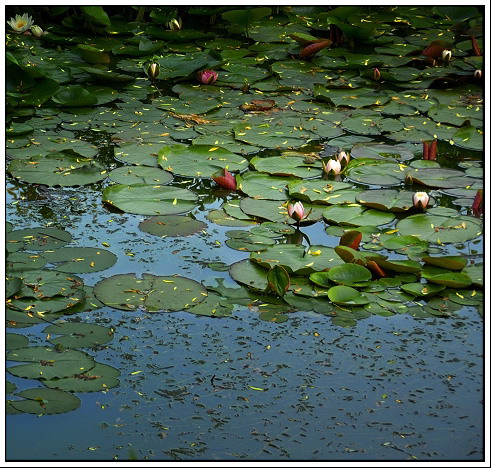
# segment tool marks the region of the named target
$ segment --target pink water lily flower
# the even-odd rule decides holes
[[[322,163],[324,172],[328,174],[329,175],[338,175],[341,171],[342,167],[340,161],[336,159],[330,159],[325,165],[324,160]]]
[[[340,166],[345,166],[349,163],[350,159],[350,154],[345,152],[346,151],[341,151],[337,156],[337,161],[342,165]]]
[[[212,84],[217,80],[218,76],[217,72],[211,69],[206,69],[208,70],[203,70],[198,72],[197,75],[198,80],[203,84]]]
[[[414,207],[419,208],[417,209],[425,210],[429,202],[429,195],[425,192],[416,192],[413,196],[413,203]]]
[[[299,201],[298,201],[294,203],[289,203],[287,207],[288,213],[288,215],[298,223],[308,217],[312,210],[309,210],[306,214],[303,204]]]

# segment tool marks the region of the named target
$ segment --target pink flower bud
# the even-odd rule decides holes
[[[288,213],[291,218],[298,222],[305,218],[306,217],[305,212],[305,210],[303,204],[299,201],[293,204],[288,204]]]
[[[427,193],[425,192],[415,192],[413,196],[413,203],[414,207],[419,208],[417,209],[425,210],[429,202],[429,197]]]
[[[330,159],[327,163],[326,165],[323,160],[322,164],[323,164],[323,171],[329,175],[338,175],[341,171],[341,164],[338,160],[334,159]]]
[[[375,81],[379,81],[381,77],[380,69],[376,68],[373,71],[373,78]]]
[[[213,70],[209,69],[206,70],[198,71],[197,76],[198,80],[203,84],[212,84],[217,80],[218,76],[217,72]]]
[[[345,166],[349,163],[350,159],[350,154],[345,152],[346,151],[341,151],[337,156],[337,161],[342,165],[340,166]]]

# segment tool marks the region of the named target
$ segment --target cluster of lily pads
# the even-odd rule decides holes
[[[294,311],[312,311],[331,317],[334,324],[347,327],[372,314],[387,316],[404,313],[417,317],[448,316],[467,304],[482,308],[483,265],[455,251],[482,235],[482,220],[468,211],[483,185],[479,157],[482,150],[482,16],[475,7],[281,7],[276,8],[186,7],[186,18],[180,18],[175,7],[139,7],[130,21],[123,15],[108,15],[103,7],[52,7],[42,35],[18,25],[31,17],[13,18],[7,40],[7,171],[18,183],[57,187],[102,187],[101,205],[110,211],[146,216],[139,229],[161,238],[196,235],[209,227],[194,215],[204,199],[201,186],[223,201],[205,217],[211,223],[235,228],[227,232],[227,247],[251,254],[248,259],[214,268],[227,270],[240,287],[230,288],[219,279],[213,287],[178,275],[160,276],[125,273],[102,279],[92,290],[76,274],[100,271],[114,264],[116,257],[105,249],[65,247],[72,235],[61,229],[44,227],[16,230],[7,225],[7,326],[15,329],[49,321],[46,333],[65,337],[51,339],[54,348],[29,347],[23,336],[8,334],[9,360],[31,363],[8,368],[12,374],[37,379],[48,387],[45,396],[26,390],[7,406],[11,412],[55,413],[78,404],[73,398],[50,392],[103,390],[117,384],[116,371],[71,348],[105,344],[110,334],[107,328],[57,319],[104,305],[121,310],[181,311],[214,317],[228,317],[238,305],[257,310],[262,320],[282,322]],[[310,244],[306,232],[313,223],[325,226],[326,244]],[[429,192],[420,204],[414,202],[414,193]],[[452,207],[436,206],[442,196],[451,201]],[[96,136],[107,138],[104,145],[93,143]],[[460,151],[479,156],[460,158]],[[101,158],[101,145],[109,156]]]
[[[72,239],[71,235],[63,229],[38,227],[14,230],[8,222],[6,240],[7,251],[6,274],[6,327],[20,329],[44,323],[48,325],[42,330],[51,346],[31,346],[26,336],[14,333],[6,333],[7,360],[16,363],[7,369],[10,374],[19,377],[38,380],[44,387],[28,389],[15,393],[16,399],[7,400],[7,414],[31,413],[39,415],[60,413],[77,409],[81,400],[70,392],[86,392],[105,391],[119,384],[119,371],[111,366],[97,362],[92,356],[74,348],[89,348],[94,350],[105,345],[112,340],[114,333],[112,328],[72,319],[73,315],[94,310],[104,305],[92,295],[92,287],[85,285],[83,280],[74,273],[86,273],[107,268],[116,263],[116,256],[105,249],[74,247],[65,247]],[[7,381],[6,394],[13,394],[17,388],[14,383]],[[44,268],[49,263],[53,268]]]

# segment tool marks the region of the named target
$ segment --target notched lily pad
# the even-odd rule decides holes
[[[204,222],[196,220],[188,216],[172,215],[166,215],[162,216],[155,216],[147,219],[139,224],[139,229],[150,234],[161,237],[173,237],[190,236],[198,232],[205,230],[207,226]]]
[[[55,270],[60,272],[75,273],[81,274],[99,271],[109,268],[115,264],[117,260],[116,255],[106,249],[102,249],[89,247],[66,247],[53,251],[44,251],[43,255],[48,262],[55,265]]]

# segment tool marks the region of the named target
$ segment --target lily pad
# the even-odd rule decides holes
[[[55,271],[71,273],[89,273],[103,270],[109,268],[115,264],[117,260],[116,255],[106,249],[102,249],[89,247],[67,247],[52,251],[44,251],[43,255],[48,262],[55,265]]]
[[[413,295],[416,297],[429,297],[437,294],[445,289],[445,285],[440,285],[428,283],[409,283],[401,285],[401,289],[405,292]]]
[[[184,310],[206,299],[206,288],[196,281],[181,276],[156,276],[144,273],[141,279],[130,273],[116,275],[103,279],[94,286],[94,296],[108,306],[123,310],[132,310],[141,309],[151,312]]]
[[[404,212],[413,208],[413,198],[414,192],[385,189],[380,189],[378,190],[368,190],[358,194],[356,197],[356,202],[368,207],[384,211],[399,212]],[[432,198],[429,204],[433,204],[434,200]]]
[[[345,263],[340,265],[335,266],[327,272],[327,277],[332,281],[337,284],[356,287],[356,286],[360,286],[365,282],[370,280],[372,276],[371,272],[362,265]]]
[[[240,209],[249,216],[266,219],[269,221],[285,224],[294,224],[296,223],[288,214],[286,203],[282,203],[281,201],[253,199],[254,198],[243,198],[240,204]],[[304,202],[304,207],[307,213],[312,209],[308,217],[300,222],[303,223],[321,219],[325,205],[312,205]]]
[[[283,156],[263,157],[255,157],[251,159],[250,163],[257,171],[269,173],[269,174],[279,176],[293,176],[301,178],[310,178],[320,176],[323,172],[320,160],[308,160],[304,157],[300,156],[293,156],[281,155]]]
[[[252,262],[248,259],[244,259],[231,265],[229,272],[230,275],[237,283],[242,284],[256,291],[266,291],[268,284],[267,276],[268,270]]]
[[[92,159],[79,156],[70,155],[62,152],[58,152],[40,156],[35,156],[28,159],[17,159],[12,161],[9,165],[7,169],[14,177],[26,182],[51,186],[78,186],[91,184],[105,179],[107,175],[105,168],[102,164]]]
[[[425,256],[421,258],[426,264],[433,265],[439,267],[446,268],[452,270],[461,270],[466,267],[468,261],[466,257],[462,256],[443,256],[439,257],[431,256]]]
[[[354,182],[365,185],[392,186],[397,186],[402,184],[406,177],[405,166],[379,159],[357,159],[351,161],[344,173],[345,177]]]
[[[464,288],[469,286],[472,284],[472,280],[467,274],[461,273],[451,272],[453,273],[446,273],[434,275],[428,274],[424,276],[428,281],[446,286],[452,288]]]
[[[114,367],[96,362],[93,368],[89,370],[70,377],[48,380],[43,381],[44,385],[49,388],[62,390],[68,392],[88,392],[105,391],[119,385],[119,381],[120,371]]]
[[[361,189],[353,189],[351,184],[343,182],[320,180],[302,180],[300,181],[293,181],[288,184],[288,190],[290,197],[311,203],[328,204],[337,204],[354,203],[356,200],[356,195],[361,192]]]
[[[228,299],[221,296],[213,292],[209,292],[205,300],[198,304],[186,310],[196,315],[202,316],[213,317],[226,317],[231,315],[234,305],[229,303]]]
[[[160,149],[158,161],[160,166],[164,169],[175,174],[200,178],[209,178],[221,168],[226,168],[231,172],[236,171],[240,171],[246,168],[248,164],[247,159],[224,148],[207,145],[193,145],[189,146],[181,145],[176,145],[172,146],[165,146]]]
[[[250,171],[241,176],[237,176],[237,185],[238,189],[247,195],[256,199],[280,200],[284,201],[289,199],[287,185],[292,181],[292,177],[285,177],[273,176],[259,172],[254,171]]]
[[[150,234],[161,237],[173,237],[190,236],[200,231],[205,230],[207,226],[205,222],[199,221],[187,216],[173,215],[166,215],[162,216],[155,216],[147,219],[139,224],[139,229]]]
[[[8,232],[6,238],[7,246],[7,250],[9,250],[9,245],[20,245],[22,249],[38,251],[52,250],[63,246],[72,241],[72,237],[70,233],[61,229],[46,227],[36,227],[18,230],[15,230]]]
[[[83,352],[75,350],[70,350],[58,351],[54,348],[34,346],[16,349],[11,351],[6,355],[6,359],[10,361],[21,362],[27,362],[27,364],[12,366],[7,369],[9,373],[18,377],[51,380],[49,379],[68,377],[92,369],[96,363],[92,357]]]
[[[48,341],[54,345],[61,345],[67,348],[72,348],[91,347],[103,345],[112,340],[114,335],[114,329],[90,323],[64,322],[66,323],[57,323],[49,326],[42,331],[48,335]],[[62,335],[54,338],[53,335]]]
[[[157,184],[164,185],[168,184],[172,181],[173,177],[172,173],[154,167],[138,166],[124,166],[111,170],[108,174],[109,179],[115,183],[128,185],[139,184]]]
[[[168,215],[184,213],[191,210],[196,206],[197,196],[192,192],[183,188],[160,185],[153,185],[141,184],[127,185],[117,184],[105,188],[102,194],[103,201],[109,205],[127,213],[147,215]]]
[[[444,216],[425,214],[420,214],[412,215],[399,221],[396,226],[400,234],[405,235],[413,235],[434,244],[456,243],[463,242],[478,237],[482,232],[482,227],[479,221],[469,216]]]
[[[352,158],[368,158],[388,160],[397,162],[402,161],[406,161],[414,158],[414,153],[406,148],[401,146],[396,146],[373,143],[365,143],[363,144],[355,145],[351,150],[350,154]]]
[[[364,295],[355,289],[351,287],[347,286],[335,286],[329,289],[328,294],[329,299],[336,304],[347,305],[363,305],[369,302]]]
[[[5,346],[6,350],[11,350],[20,348],[27,347],[29,343],[29,339],[26,336],[12,333],[6,333],[5,336]]]
[[[81,404],[81,400],[76,396],[71,393],[59,390],[43,388],[35,388],[22,391],[14,395],[26,399],[20,400],[7,400],[7,412],[12,412],[9,408],[13,408],[14,413],[27,413],[41,415],[65,413],[77,409]]]
[[[390,223],[394,220],[395,216],[389,212],[385,212],[373,209],[367,209],[359,205],[335,205],[327,208],[323,211],[323,216],[328,222],[336,224],[355,226],[378,226]]]

